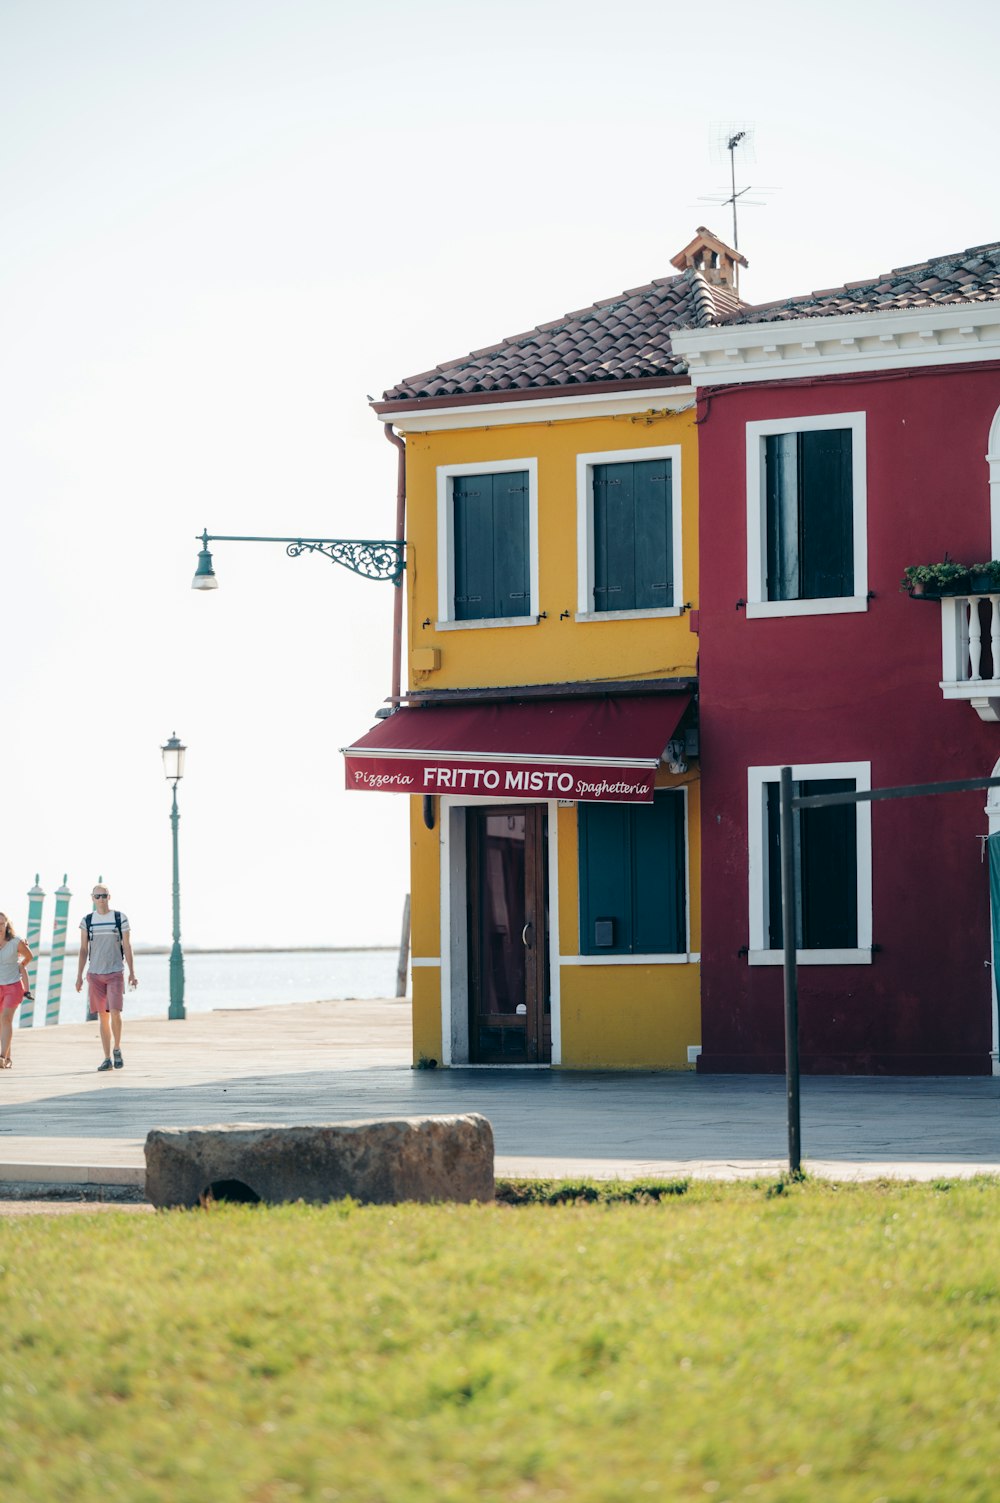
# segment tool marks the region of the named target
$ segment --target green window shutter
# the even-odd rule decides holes
[[[594,561],[594,603],[596,611],[635,609],[632,464],[602,464],[593,467],[595,556]]]
[[[766,786],[766,808],[767,898],[767,946],[771,949],[782,949],[784,944],[781,887],[780,817],[780,784],[769,782]],[[793,797],[797,794],[798,784],[792,783]]]
[[[582,803],[578,805],[580,854],[580,953],[585,954],[630,954],[632,938],[631,922],[629,805]],[[610,922],[611,930],[598,928]]]
[[[636,462],[633,467],[635,558],[635,609],[663,608],[674,605],[673,578],[672,466],[670,460]]]
[[[795,855],[798,880],[797,947],[804,949],[857,948],[858,938],[857,852],[857,805],[838,805],[794,812]],[[767,784],[768,926],[768,945],[775,950],[784,946],[781,906],[779,784]],[[824,779],[792,784],[794,796],[809,796],[856,791],[854,779]]]
[[[497,614],[494,603],[492,540],[493,518],[492,477],[487,475],[453,477],[453,526],[455,569],[455,617],[459,620],[491,618]]]
[[[764,442],[767,560],[766,599],[775,601],[797,599],[800,595],[799,475],[797,434],[768,435]]]
[[[674,605],[673,584],[672,462],[668,459],[595,465],[593,469],[594,610],[603,611],[661,608]]]
[[[529,482],[528,471],[493,475],[494,614],[499,617],[527,616],[530,612],[529,531]]]
[[[653,805],[630,805],[630,821],[632,829],[632,881],[633,953],[674,954],[687,951],[686,922],[684,796],[679,791],[668,790],[655,793]]]
[[[455,618],[459,620],[487,619],[530,614],[530,576],[528,471],[454,477],[452,482],[453,536],[455,568]]]
[[[579,804],[580,875],[580,949],[582,954],[674,954],[686,951],[686,849],[683,794],[670,790],[656,793],[652,805]]]
[[[801,554],[801,593],[803,598],[814,599],[850,596],[854,594],[853,533],[852,432],[848,429],[805,432],[800,434]]]

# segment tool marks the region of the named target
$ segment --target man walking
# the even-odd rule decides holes
[[[90,1011],[97,1014],[105,1058],[98,1068],[99,1072],[122,1068],[121,1035],[124,988],[124,964],[128,967],[130,989],[137,986],[127,917],[124,913],[110,910],[110,893],[102,884],[91,891],[96,910],[80,921],[81,937],[76,990],[81,992],[88,955],[90,960],[88,975]],[[114,1037],[113,1059],[111,1044]]]

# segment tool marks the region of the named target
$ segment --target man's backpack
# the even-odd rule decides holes
[[[122,934],[121,913],[115,909],[113,916],[122,958],[124,959],[124,950]],[[85,915],[84,922],[87,932],[88,944],[92,941],[92,929],[93,913]]]

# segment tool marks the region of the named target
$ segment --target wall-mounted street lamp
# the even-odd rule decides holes
[[[165,777],[172,784],[173,792],[171,819],[173,842],[173,942],[170,957],[170,998],[168,1018],[172,1020],[183,1020],[186,1016],[184,1001],[184,966],[180,940],[180,905],[178,839],[179,815],[177,801],[177,785],[183,776],[186,748],[174,734],[161,748]]]
[[[399,540],[296,538],[267,536],[211,535],[206,530],[198,539],[202,544],[192,585],[195,590],[212,590],[218,587],[209,542],[228,541],[283,543],[288,556],[297,557],[304,553],[320,553],[364,578],[393,583],[397,588],[401,585],[405,562],[405,541]]]

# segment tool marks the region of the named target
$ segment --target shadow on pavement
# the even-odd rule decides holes
[[[196,1084],[130,1087],[125,1079],[108,1079],[106,1086],[6,1108],[0,1150],[5,1136],[142,1140],[149,1129],[240,1122],[300,1124],[391,1116],[478,1111],[491,1119],[499,1155],[580,1159],[747,1160],[783,1158],[787,1148],[783,1076],[700,1076],[690,1072],[665,1073],[452,1070],[440,1072],[383,1067],[251,1075]],[[850,1161],[947,1161],[972,1164],[1000,1163],[1000,1080],[988,1078],[808,1077],[802,1083],[803,1149],[807,1157]]]

